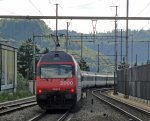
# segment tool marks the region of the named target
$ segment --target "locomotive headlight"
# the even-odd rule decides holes
[[[73,88],[71,88],[70,91],[71,93],[75,93],[75,89]]]
[[[38,89],[37,93],[39,94],[42,93],[42,89]]]

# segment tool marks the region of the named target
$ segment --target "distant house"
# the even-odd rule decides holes
[[[14,92],[16,91],[17,81],[17,50],[16,48],[9,45],[0,43],[0,92],[8,91],[10,92]]]

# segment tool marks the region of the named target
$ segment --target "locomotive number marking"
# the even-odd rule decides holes
[[[73,85],[73,81],[62,81],[61,80],[60,85]]]

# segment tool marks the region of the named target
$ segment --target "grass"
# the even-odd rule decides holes
[[[17,93],[13,93],[15,94],[6,92],[0,94],[0,103],[7,101],[17,100],[18,99],[27,97],[32,96],[32,93],[28,91],[20,90],[20,91],[15,92]]]
[[[11,93],[4,91],[6,92],[0,93],[0,103],[7,101],[10,101],[19,99],[31,96],[33,95],[29,90],[29,85],[28,80],[24,79],[22,75],[19,73],[17,75],[17,86],[16,93]]]

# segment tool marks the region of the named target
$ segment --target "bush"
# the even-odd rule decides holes
[[[25,90],[29,90],[29,85],[28,80],[25,79],[22,75],[23,74],[18,73],[17,76],[17,91]]]
[[[1,94],[0,95],[0,102],[10,101],[13,100],[17,100],[18,99],[27,97],[32,96],[32,93],[28,91],[20,91],[19,93],[19,91],[15,93],[14,94],[6,92],[5,92]]]
[[[17,86],[16,93],[14,93],[4,92],[0,94],[0,102],[8,101],[13,100],[14,100],[27,97],[32,96],[32,94],[29,90],[29,85],[28,80],[24,79],[22,75],[19,73],[17,75]]]

